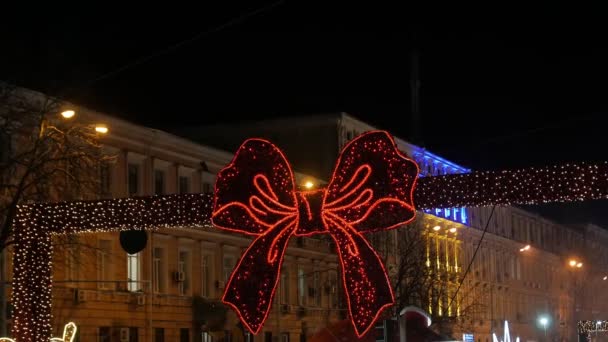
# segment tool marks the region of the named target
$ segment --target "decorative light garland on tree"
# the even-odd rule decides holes
[[[418,172],[417,165],[398,151],[391,136],[385,132],[368,132],[351,141],[342,152],[328,188],[314,191],[297,191],[289,165],[280,150],[266,140],[250,139],[242,145],[231,164],[220,173],[216,187],[216,199],[207,194],[187,194],[45,204],[41,203],[19,206],[15,226],[13,293],[14,316],[12,332],[19,342],[49,341],[51,327],[51,235],[56,234],[184,227],[210,227],[211,220],[221,228],[255,236],[254,240],[233,272],[223,297],[239,314],[245,326],[252,332],[258,332],[265,320],[279,278],[278,274],[289,237],[329,233],[336,243],[343,270],[343,280],[352,321],[358,336],[366,333],[383,310],[393,302],[393,294],[382,263],[363,235],[367,232],[395,228],[408,222],[415,216],[415,210],[452,207],[561,202],[608,198],[608,163],[592,164],[583,163],[508,171],[484,172],[416,179]]]

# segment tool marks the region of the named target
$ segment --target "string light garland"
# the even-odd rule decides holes
[[[394,302],[394,297],[383,264],[363,235],[367,232],[396,228],[412,220],[416,210],[439,208],[579,201],[608,198],[608,163],[581,163],[506,171],[485,171],[417,179],[418,169],[416,164],[398,151],[391,136],[385,132],[368,132],[350,142],[342,151],[327,189],[309,191],[296,189],[292,171],[281,151],[269,142],[258,139],[249,140],[241,146],[232,163],[221,172],[216,183],[216,198],[208,194],[185,194],[102,200],[20,205],[14,224],[15,240],[12,302],[14,306],[12,333],[18,342],[49,341],[51,329],[51,260],[52,252],[51,235],[56,234],[189,227],[210,227],[212,222],[220,228],[254,236],[254,240],[242,257],[230,278],[223,299],[237,311],[245,326],[252,332],[259,332],[268,314],[278,279],[278,274],[290,236],[308,236],[325,233],[334,239],[343,270],[342,274],[349,311],[356,332],[360,336],[366,333],[383,310]]]
[[[385,132],[370,132],[353,139],[343,150],[327,188],[313,191],[297,191],[291,167],[282,152],[270,142],[260,139],[250,139],[241,145],[232,162],[218,174],[212,220],[216,227],[255,236],[254,240],[235,267],[227,284],[222,300],[236,311],[244,325],[255,335],[259,332],[269,313],[277,285],[282,262],[290,237],[329,233],[336,243],[351,320],[358,336],[366,334],[384,308],[395,303],[389,280],[381,260],[362,233],[394,228],[407,223],[415,217],[412,194],[419,171],[416,163],[400,153],[390,135]]]
[[[608,162],[598,163],[589,163],[581,162],[537,168],[529,168],[499,171],[481,171],[464,174],[447,175],[421,178],[416,188],[414,197],[417,208],[429,209],[434,208],[467,207],[519,204],[538,204],[556,202],[569,202],[608,198]]]
[[[604,320],[595,321],[591,321],[587,320],[588,321],[579,321],[577,324],[577,330],[579,334],[584,334],[589,335],[594,332],[604,332],[608,331],[608,321]]]

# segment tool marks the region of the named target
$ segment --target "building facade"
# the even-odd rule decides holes
[[[511,337],[520,336],[523,342],[545,340],[545,331],[550,340],[573,341],[577,340],[576,327],[578,320],[605,320],[608,316],[608,302],[602,288],[608,284],[606,257],[608,250],[608,230],[592,225],[573,227],[562,225],[517,207],[456,208],[424,210],[422,225],[435,248],[433,253],[438,260],[428,262],[429,266],[455,275],[444,277],[446,290],[438,292],[441,297],[430,301],[433,305],[423,308],[436,316],[462,315],[455,324],[447,328],[447,332],[458,338],[463,333],[474,335],[477,342],[492,342],[492,334],[503,336],[504,321],[509,321]],[[280,146],[297,169],[305,169],[320,178],[328,178],[340,150],[346,142],[362,133],[376,128],[345,113],[268,120],[239,126],[223,125],[182,130],[183,134],[210,144],[220,136],[231,136],[216,145],[233,150],[244,137],[257,136],[267,138]],[[398,147],[420,165],[421,177],[470,172],[469,170],[438,156],[427,150],[395,137]],[[541,316],[548,319],[547,327],[543,327],[538,323]],[[462,285],[455,297],[451,294],[461,281]],[[453,296],[457,309],[449,304]],[[450,267],[449,256],[455,254]],[[475,308],[468,312],[460,311],[466,308]]]
[[[142,252],[130,256],[121,248],[119,234],[109,233],[72,236],[57,242],[54,259],[53,332],[58,336],[64,324],[71,320],[79,326],[79,341],[161,342],[168,341],[281,341],[303,341],[346,316],[337,257],[325,238],[293,238],[286,254],[280,281],[271,312],[261,333],[254,337],[245,333],[232,312],[221,305],[219,299],[228,278],[242,253],[251,242],[251,238],[210,228],[203,229],[184,228],[149,232],[147,246]],[[417,255],[425,268],[425,277],[437,277],[426,293],[412,302],[431,313],[436,320],[436,330],[456,337],[471,333],[478,342],[492,342],[492,334],[502,335],[503,321],[510,322],[512,336],[520,336],[523,341],[555,340],[575,341],[577,320],[608,320],[608,297],[601,291],[607,283],[608,233],[603,228],[591,225],[571,227],[561,225],[516,207],[431,209],[420,214],[415,229],[420,229],[423,253]],[[248,124],[195,128],[179,132],[191,140],[161,131],[147,128],[79,107],[79,120],[105,123],[111,132],[101,139],[106,153],[116,156],[115,161],[100,170],[101,196],[106,198],[212,191],[216,173],[230,162],[237,147],[246,137],[261,136],[277,143],[297,171],[296,182],[322,186],[328,179],[341,148],[350,140],[373,127],[345,113],[273,120]],[[397,146],[420,165],[422,177],[467,172],[471,171],[396,137]],[[405,229],[370,234],[369,239],[386,261],[387,269],[394,281],[405,258],[400,252]],[[550,324],[544,328],[537,325],[540,316],[548,316]]]

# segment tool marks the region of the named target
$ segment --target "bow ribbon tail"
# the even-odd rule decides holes
[[[327,226],[336,244],[343,270],[342,275],[349,311],[356,332],[359,338],[367,333],[385,307],[391,306],[394,302],[394,297],[387,273],[380,258],[361,233],[344,221],[336,217],[326,219]]]
[[[222,301],[235,309],[240,319],[250,332],[257,334],[261,328],[270,310],[276,287],[278,282],[281,265],[283,261],[283,256],[290,238],[296,227],[295,215],[290,215],[281,220],[255,239],[242,256],[234,270],[226,286]]]

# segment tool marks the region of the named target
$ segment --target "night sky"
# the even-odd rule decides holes
[[[493,169],[582,160],[608,160],[605,138],[608,126],[608,25],[605,8],[567,7],[554,3],[544,8],[520,7],[447,7],[433,2],[433,8],[411,5],[400,7],[320,1],[289,1],[277,2],[252,0],[245,4],[225,1],[221,5],[173,6],[165,3],[132,9],[108,4],[80,8],[40,7],[4,11],[0,50],[0,79],[45,92],[152,127],[167,130],[177,126],[343,111],[406,139],[411,139],[410,57],[415,50],[420,54],[421,108],[421,138],[414,141],[451,160],[476,169]],[[536,208],[564,220],[593,221],[608,225],[606,200],[589,205],[547,206]]]

